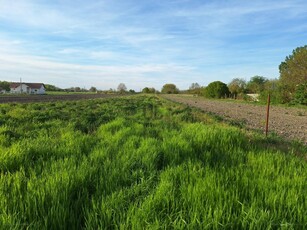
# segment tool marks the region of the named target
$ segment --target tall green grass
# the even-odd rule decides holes
[[[283,140],[266,140],[259,136],[229,125],[216,122],[213,118],[186,107],[170,103],[155,97],[134,97],[76,102],[62,102],[42,104],[13,105],[0,105],[0,203],[0,229],[178,229],[307,229],[307,172],[304,152],[307,147],[296,145],[279,148]]]

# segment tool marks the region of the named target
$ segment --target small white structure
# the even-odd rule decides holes
[[[258,96],[259,98],[259,94],[246,94],[254,101],[259,101]]]
[[[45,87],[43,83],[16,83],[16,82],[10,84],[10,93],[19,94],[25,93],[26,94],[45,94],[46,92]]]

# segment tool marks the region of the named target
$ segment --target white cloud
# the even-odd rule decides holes
[[[9,80],[7,76],[15,75],[23,78],[24,79],[32,79],[40,82],[43,81],[46,83],[57,84],[63,87],[68,87],[72,85],[78,85],[83,84],[88,87],[97,84],[101,87],[106,88],[113,87],[120,82],[127,82],[138,85],[145,83],[150,83],[145,79],[150,77],[151,74],[155,75],[164,76],[170,73],[180,75],[185,74],[191,71],[191,68],[184,66],[180,66],[173,64],[153,64],[129,66],[111,66],[83,65],[60,63],[52,61],[46,58],[21,55],[0,55],[0,71],[1,69],[0,77],[7,80],[16,81],[16,79],[10,77]]]
[[[257,74],[269,77],[278,74],[278,64],[296,47],[302,45],[306,36],[307,3],[301,0],[285,1],[256,0],[252,1],[184,1],[145,1],[127,0],[109,1],[83,0],[50,1],[20,0],[16,1],[0,0],[0,19],[3,26],[0,32],[0,77],[8,77],[12,80],[21,76],[64,86],[100,84],[104,88],[112,87],[119,82],[129,82],[132,87],[153,86],[158,88],[165,82],[178,82],[180,88],[187,88],[192,81],[206,84],[216,79],[220,80],[245,75],[249,77]]]

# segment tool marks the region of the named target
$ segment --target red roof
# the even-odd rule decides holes
[[[43,83],[26,83],[22,82],[22,84],[24,84],[28,86],[29,88],[34,89],[40,89],[42,85],[43,86],[44,86],[45,89],[44,83],[43,85]],[[10,88],[15,88],[19,87],[21,83],[12,82],[11,84],[10,82]]]

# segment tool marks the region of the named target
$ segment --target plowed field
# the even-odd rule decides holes
[[[239,103],[226,101],[208,100],[201,97],[197,97],[180,95],[165,95],[164,98],[177,102],[189,105],[190,106],[199,108],[206,112],[209,112],[217,115],[229,121],[242,124],[249,128],[257,130],[265,130],[266,110],[266,106],[262,105]],[[271,106],[270,111],[269,127],[270,131],[275,133],[289,140],[298,140],[307,145],[307,109],[299,108],[288,108],[277,106]]]
[[[67,95],[30,95],[16,96],[1,96],[0,99],[0,103],[9,103],[13,102],[22,103],[43,102],[53,101],[66,100],[72,100],[91,99],[100,98],[113,97],[118,95],[114,95],[110,94],[109,95],[105,94],[69,94]]]

